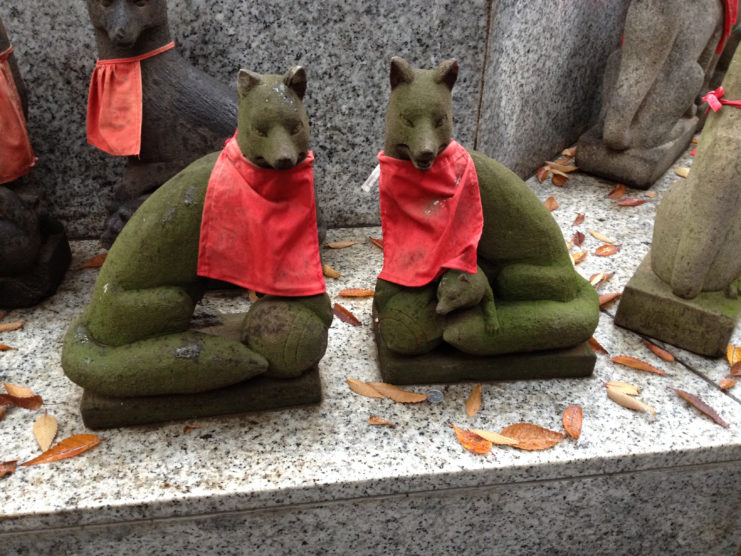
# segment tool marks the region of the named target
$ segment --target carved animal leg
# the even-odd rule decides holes
[[[511,301],[516,300],[551,300],[564,302],[572,300],[576,295],[576,283],[573,269],[570,264],[566,266],[545,266],[523,263],[515,263],[503,267],[498,273],[493,281],[493,287],[496,297]]]
[[[499,332],[500,328],[500,324],[498,319],[496,306],[493,294],[490,288],[486,293],[482,305],[482,309],[484,318],[486,334],[493,335]]]
[[[381,300],[376,299],[379,317],[379,332],[386,346],[394,352],[410,355],[419,355],[430,351],[442,342],[442,333],[445,317],[436,313],[437,297],[437,283],[418,288],[407,288],[398,286],[386,287],[379,279],[376,291],[382,290]]]

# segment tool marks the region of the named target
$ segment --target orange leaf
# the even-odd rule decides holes
[[[572,438],[579,438],[582,429],[583,411],[581,407],[577,405],[573,405],[566,408],[562,417],[564,428]]]
[[[563,156],[572,157],[574,157],[576,153],[576,148],[575,146],[563,150],[562,153]]]
[[[629,197],[621,200],[617,204],[620,206],[628,206],[632,207],[642,205],[647,201],[645,199],[641,199]]]
[[[0,394],[0,405],[6,405],[24,408],[30,410],[38,410],[43,404],[43,400],[41,396],[25,397],[17,397],[9,395]]]
[[[14,385],[7,383],[3,383],[7,393],[12,396],[20,398],[27,398],[32,397],[35,395],[33,391],[27,387],[23,387]]]
[[[407,391],[391,384],[374,382],[369,382],[368,384],[381,394],[386,397],[396,402],[403,403],[419,403],[427,400],[427,396],[422,394]]]
[[[600,273],[592,275],[589,280],[593,287],[597,288],[601,284],[611,279],[615,275],[612,273],[608,273],[600,272]]]
[[[375,426],[384,426],[395,427],[396,425],[392,422],[381,418],[375,415],[371,415],[368,420],[368,424]]]
[[[342,249],[355,245],[359,243],[358,241],[339,241],[337,242],[329,242],[328,241],[327,246],[333,249]]]
[[[518,440],[517,448],[528,450],[543,450],[548,449],[559,443],[565,438],[564,434],[554,431],[529,423],[518,423],[505,428],[499,433],[505,436]]]
[[[568,176],[561,173],[554,169],[552,169],[553,176],[552,177],[552,183],[558,187],[562,187],[566,184],[568,180]]]
[[[252,289],[248,290],[248,295],[250,302],[254,303],[258,301],[259,300],[259,296],[258,296],[256,291]]]
[[[719,416],[715,410],[695,395],[679,389],[669,388],[674,391],[681,397],[700,411],[712,419],[718,424],[726,428],[730,428],[730,426]]]
[[[657,193],[653,192],[649,192],[645,193],[645,195],[646,197],[653,198],[657,197]]]
[[[645,340],[643,342],[646,347],[650,350],[657,356],[663,360],[668,362],[672,362],[676,359],[671,353]]]
[[[2,478],[9,474],[15,473],[16,467],[18,460],[6,462],[4,463],[0,463],[0,478]]]
[[[487,454],[491,452],[492,446],[491,442],[467,430],[463,430],[452,424],[451,425],[455,432],[457,438],[459,442],[463,447],[471,452],[478,454]]]
[[[194,430],[201,429],[201,426],[195,425],[186,425],[184,428],[183,432],[184,434],[188,434]]]
[[[349,289],[344,289],[337,294],[342,297],[372,297],[376,293],[372,290],[355,288],[347,288]]]
[[[77,456],[97,445],[101,442],[100,438],[94,435],[86,434],[79,434],[63,440],[53,447],[32,460],[22,463],[21,466],[28,466],[53,462]]]
[[[370,242],[381,249],[383,249],[383,239],[381,238],[376,239],[378,238],[369,237]]]
[[[588,341],[594,352],[602,354],[609,355],[609,354],[605,348],[593,337],[591,337]]]
[[[613,199],[619,199],[623,197],[626,193],[626,189],[625,185],[621,184],[617,184],[613,190],[608,194],[608,198]]]
[[[53,416],[46,414],[38,419],[34,424],[33,427],[34,436],[42,451],[45,451],[49,449],[58,431],[58,422]]]
[[[483,385],[479,384],[474,387],[466,402],[466,412],[468,417],[470,418],[477,414],[481,408],[482,404],[482,386]]]
[[[620,251],[621,247],[618,245],[602,245],[595,250],[595,255],[602,257],[606,257],[611,256],[616,254]]]
[[[3,419],[7,411],[6,406],[0,405],[0,421]]]
[[[500,435],[500,434],[484,430],[474,429],[470,429],[469,432],[479,436],[484,439],[490,441],[494,445],[498,445],[515,446],[519,443],[517,440]]]
[[[386,397],[380,393],[372,386],[364,382],[349,378],[346,378],[346,381],[351,390],[357,394],[363,396],[370,398],[382,399]]]
[[[336,302],[333,307],[333,313],[342,321],[351,325],[356,326],[362,326],[362,323],[347,309],[341,305]]]
[[[602,307],[607,304],[620,297],[621,297],[621,293],[607,293],[609,294],[604,294],[599,296],[599,301],[600,307]]]
[[[738,362],[737,362],[732,366],[730,371],[732,376],[736,376],[737,377],[741,376],[741,361],[740,361]]]
[[[576,246],[581,246],[585,240],[585,236],[582,232],[578,231],[577,231],[572,238],[572,243]]]
[[[737,363],[741,361],[741,346],[737,346],[729,344],[727,347],[727,358],[729,365],[733,366]]]
[[[546,166],[538,168],[538,169],[536,173],[538,181],[542,183],[548,176],[550,172],[549,168]]]
[[[555,174],[561,175],[571,173],[579,170],[579,168],[570,164],[570,159],[562,158],[557,161],[553,162],[547,161],[546,164]]]
[[[667,375],[666,372],[646,362],[634,357],[621,355],[612,358],[613,362],[630,368],[661,375]]]
[[[0,351],[9,351],[16,350],[16,348],[13,348],[8,346],[4,344],[0,344]]]
[[[556,201],[554,197],[548,197],[544,203],[546,207],[549,211],[553,211],[557,209],[559,205],[557,201]]]
[[[589,252],[585,251],[583,252],[579,252],[571,254],[574,265],[582,263],[587,257]]]
[[[581,213],[578,213],[572,225],[573,226],[577,226],[582,224],[583,223],[585,219],[585,215]]]
[[[719,383],[719,387],[724,391],[729,389],[736,385],[737,383],[738,382],[733,379],[728,377],[722,379]]]
[[[102,267],[107,257],[107,253],[101,253],[94,256],[82,264],[77,270],[81,270],[87,268],[97,268]]]
[[[337,271],[327,264],[323,264],[322,268],[324,276],[329,278],[336,279],[341,277],[341,274]]]
[[[23,327],[25,321],[20,321],[14,322],[4,324],[0,324],[0,333],[4,332],[8,332],[17,330]]]

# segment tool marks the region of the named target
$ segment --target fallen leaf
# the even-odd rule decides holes
[[[607,396],[616,403],[626,408],[636,411],[651,412],[655,418],[656,416],[656,412],[654,408],[629,395],[618,389],[611,387],[607,387]]]
[[[30,410],[38,410],[43,404],[43,400],[41,396],[25,397],[17,397],[9,395],[0,394],[0,405],[6,405],[24,408]]]
[[[675,361],[675,357],[669,352],[645,340],[643,340],[644,345],[657,356],[663,360],[669,362]]]
[[[581,407],[577,405],[573,405],[566,408],[562,417],[564,428],[569,435],[573,438],[579,438],[582,429],[583,411]]]
[[[30,389],[26,387],[17,386],[12,384],[7,383],[3,383],[4,386],[7,393],[11,396],[19,398],[29,398],[35,396],[34,392]]]
[[[381,399],[385,398],[385,396],[377,391],[374,387],[364,382],[349,378],[346,378],[346,381],[351,390],[357,394],[363,396],[370,398]]]
[[[0,333],[4,332],[8,332],[17,330],[23,327],[25,321],[20,321],[14,322],[4,324],[0,324]]]
[[[16,348],[13,348],[8,346],[4,344],[0,344],[0,351],[9,351],[16,350]]]
[[[354,288],[347,288],[349,289],[344,289],[337,294],[341,297],[358,297],[362,298],[367,297],[373,297],[375,293],[373,290]]]
[[[4,319],[8,314],[8,312],[6,311],[1,311],[0,314],[0,321]]]
[[[53,416],[46,414],[38,419],[33,426],[34,435],[39,446],[43,452],[49,450],[56,435],[58,430],[58,422]]]
[[[599,300],[600,308],[608,304],[614,300],[620,298],[622,293],[616,292],[610,293],[604,294],[599,296]]]
[[[470,418],[477,414],[480,409],[482,405],[482,386],[483,385],[479,384],[474,387],[465,404],[467,416]]]
[[[632,396],[637,396],[639,392],[640,388],[633,385],[629,383],[617,381],[606,382],[605,385],[606,387],[615,389],[627,395]]]
[[[601,272],[590,277],[590,284],[596,288],[603,283],[609,281],[614,275],[614,273],[609,273]]]
[[[645,199],[641,199],[629,197],[621,200],[617,203],[620,206],[628,206],[632,207],[642,205],[647,201]]]
[[[615,241],[611,239],[597,231],[593,230],[590,229],[589,232],[593,237],[599,241],[601,241],[608,244],[613,244],[616,242]]]
[[[6,475],[15,473],[18,460],[6,462],[4,463],[0,463],[0,478],[6,477]]]
[[[184,434],[188,434],[194,430],[201,429],[201,426],[197,425],[185,425],[183,431]]]
[[[734,366],[736,363],[741,362],[741,346],[729,345],[727,347],[727,358],[729,365]]]
[[[582,232],[578,231],[577,230],[571,240],[575,246],[581,246],[585,240],[585,236]]]
[[[694,144],[698,144],[699,142],[700,141],[696,138],[694,138],[690,141]]]
[[[631,356],[619,355],[611,359],[612,362],[634,369],[661,375],[667,375],[666,372],[646,362]]]
[[[609,354],[605,348],[593,337],[591,337],[588,341],[594,352],[602,354],[609,355]]]
[[[362,326],[362,323],[347,309],[341,305],[336,302],[333,307],[333,313],[342,321],[351,325],[356,326]]]
[[[536,173],[538,181],[542,183],[548,176],[550,172],[550,171],[547,166],[546,166],[538,168]]]
[[[569,179],[567,175],[561,173],[554,169],[552,169],[552,183],[558,187],[562,187],[566,184]],[[558,206],[556,202],[556,207],[549,210],[554,210]]]
[[[557,209],[559,205],[557,201],[556,201],[554,197],[548,197],[544,203],[546,207],[549,211],[553,211]]]
[[[339,241],[337,242],[329,242],[328,241],[327,246],[333,249],[342,249],[355,245],[359,243],[358,241]]]
[[[370,242],[381,249],[383,249],[383,239],[381,238],[377,238],[369,237]]]
[[[490,442],[495,445],[517,446],[519,443],[516,439],[510,438],[494,432],[484,430],[474,429],[469,429],[469,433],[470,432]]]
[[[719,386],[721,390],[727,390],[731,388],[737,384],[737,383],[738,382],[731,378],[727,377],[725,378],[724,378],[719,382]]]
[[[730,372],[732,376],[736,376],[737,377],[741,376],[741,361],[739,361],[734,364],[731,368]]]
[[[603,245],[599,247],[595,250],[595,255],[602,257],[608,257],[616,254],[620,251],[621,247],[619,245],[615,245],[609,244],[611,245]]]
[[[626,193],[626,189],[625,185],[621,184],[617,184],[614,188],[610,193],[607,194],[608,198],[616,200],[622,198]]]
[[[576,153],[576,148],[575,146],[563,150],[562,153],[563,156],[572,157],[574,157]]]
[[[427,400],[427,395],[407,391],[391,384],[374,382],[369,382],[368,384],[381,394],[386,397],[394,401],[401,403],[419,403]]]
[[[573,223],[572,222],[572,226],[577,226],[583,223],[585,219],[585,215],[581,213],[578,213]]]
[[[709,417],[718,424],[726,428],[730,428],[730,426],[719,416],[715,410],[695,395],[679,389],[669,388],[674,391],[681,397],[700,411]]]
[[[0,405],[0,421],[3,419],[7,411],[6,406]]]
[[[487,454],[491,452],[492,446],[492,442],[483,438],[476,434],[466,430],[462,430],[453,424],[450,425],[454,430],[459,443],[466,449],[477,454]]]
[[[337,271],[327,264],[323,264],[322,269],[323,269],[323,273],[325,277],[336,279],[341,277],[341,274]]]
[[[107,253],[101,253],[94,256],[82,264],[77,270],[81,270],[87,268],[98,268],[102,267],[107,257]]]
[[[28,466],[53,462],[74,457],[81,454],[97,445],[101,442],[100,438],[94,435],[86,434],[78,434],[63,440],[53,447],[32,460],[19,464],[22,466]]]
[[[573,261],[575,265],[580,263],[584,261],[587,257],[588,256],[588,252],[584,251],[585,252],[581,252],[573,253],[571,256]]]
[[[651,198],[655,198],[657,197],[657,193],[653,192],[649,192],[645,193],[645,196]]]
[[[529,423],[518,423],[505,428],[499,433],[504,436],[518,440],[517,448],[528,450],[543,450],[548,449],[559,443],[565,438],[564,434],[554,431]]]
[[[381,418],[375,415],[371,415],[368,420],[368,424],[375,426],[384,426],[395,427],[396,425],[392,422]]]
[[[250,302],[254,303],[258,301],[259,300],[259,296],[258,296],[256,291],[254,290],[248,290],[248,295]]]
[[[571,173],[580,169],[575,166],[569,164],[565,164],[566,159],[561,159],[560,161],[552,162],[547,161],[546,164],[552,171],[556,170],[554,171],[561,173],[558,175]]]
[[[570,251],[574,246],[573,242],[571,241],[567,241],[566,243],[567,251]]]
[[[679,167],[675,169],[675,174],[683,178],[687,178],[689,174],[690,170],[689,168],[685,167]]]

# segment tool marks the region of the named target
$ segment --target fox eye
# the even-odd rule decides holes
[[[438,119],[437,120],[435,123],[435,127],[438,128],[439,128],[443,126],[447,120],[447,115],[444,115]]]
[[[258,135],[260,137],[267,137],[267,135],[268,135],[266,130],[255,126],[253,129],[256,135]]]
[[[135,5],[139,7],[143,7],[147,5],[148,4],[148,0],[135,0]]]
[[[412,128],[414,127],[414,124],[412,120],[407,117],[402,115],[401,118],[405,125]]]
[[[112,0],[99,0],[99,4],[103,7],[108,7],[112,4]]]
[[[303,123],[301,122],[297,122],[291,129],[291,134],[294,135],[298,134],[302,129],[303,127]]]

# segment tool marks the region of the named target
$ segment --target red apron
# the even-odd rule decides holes
[[[715,52],[720,54],[724,49],[727,40],[732,33],[733,28],[738,19],[738,5],[737,0],[722,0],[724,5],[724,27],[723,34]]]
[[[125,156],[140,155],[141,147],[142,113],[143,109],[141,61],[147,59],[174,48],[175,42],[171,43],[139,56],[129,58],[98,60],[90,83],[87,118],[87,139],[90,144],[112,155]]]
[[[198,275],[225,281],[263,293],[289,297],[318,295],[326,291],[319,251],[312,168],[314,156],[310,150],[306,159],[292,169],[280,170],[259,168],[246,160],[234,136],[226,144],[212,172],[205,197],[199,244]]]
[[[8,59],[13,50],[12,46],[0,54],[0,184],[11,182],[28,173],[35,164],[36,160],[29,140],[25,118],[20,97],[11,70]]]
[[[452,141],[436,159],[431,169],[426,171],[417,170],[411,162],[390,157],[381,152],[378,156],[381,168],[379,191],[384,245],[384,264],[379,278],[408,287],[416,287],[428,284],[441,275],[445,269],[456,269],[471,273],[476,273],[477,249],[483,227],[483,216],[477,175],[471,155],[458,142]]]

